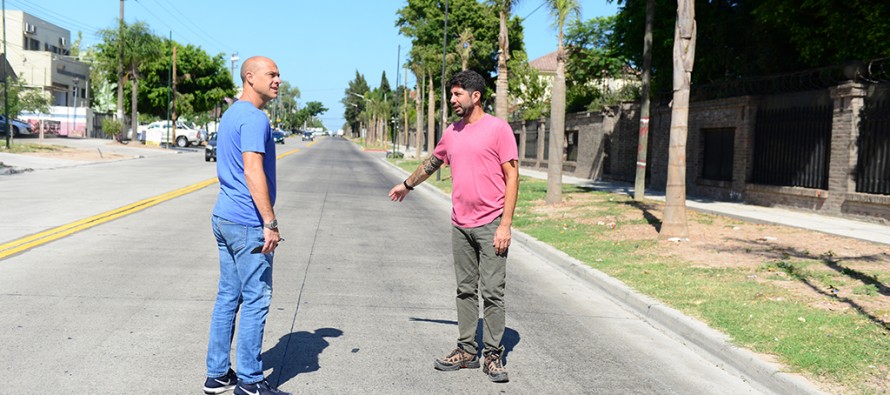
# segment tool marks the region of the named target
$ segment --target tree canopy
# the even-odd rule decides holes
[[[693,83],[698,84],[786,73],[811,68],[839,65],[853,61],[863,61],[890,56],[890,9],[884,0],[821,1],[805,0],[695,0],[698,37]],[[614,0],[620,5],[615,22],[614,34],[610,40],[611,49],[638,67],[642,61],[646,0]],[[653,92],[669,92],[671,87],[671,52],[677,5],[677,1],[656,1],[653,31]]]
[[[190,44],[185,45],[152,34],[145,23],[137,22],[122,29],[118,27],[102,30],[103,41],[97,45],[96,58],[98,67],[109,84],[117,84],[118,40],[122,39],[124,43],[124,61],[126,70],[130,78],[137,76],[141,77],[137,93],[137,108],[140,113],[162,118],[167,117],[168,97],[171,91],[170,82],[175,82],[175,90],[176,112],[171,114],[174,118],[180,115],[196,116],[200,113],[210,111],[222,103],[224,98],[234,96],[236,90],[222,53],[212,56],[199,47]],[[175,81],[171,80],[173,46],[177,48]],[[129,107],[132,88],[129,84],[124,86],[126,103]],[[124,31],[124,35],[119,37],[120,31]],[[93,84],[97,87],[104,84]]]

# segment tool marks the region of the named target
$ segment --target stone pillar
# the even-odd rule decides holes
[[[520,160],[524,160],[526,159],[525,155],[527,142],[527,121],[523,120],[521,122],[520,137],[519,141],[518,152]]]
[[[547,131],[546,125],[546,119],[542,118],[538,121],[537,128],[538,133],[537,136],[537,153],[536,151],[537,167],[540,168],[544,168],[548,162],[545,158],[544,153],[548,148],[545,139]]]
[[[744,193],[747,181],[750,180],[753,170],[753,144],[755,131],[757,110],[759,102],[750,96],[745,98],[740,110],[739,118],[734,138],[734,149],[733,174],[730,195],[730,200],[736,201],[744,199]]]
[[[846,199],[847,193],[855,192],[855,171],[858,158],[857,145],[860,115],[863,108],[866,89],[864,85],[856,82],[849,81],[830,89],[831,97],[833,101],[833,116],[830,155],[829,164],[828,197],[823,209],[832,214],[841,214],[843,204]]]

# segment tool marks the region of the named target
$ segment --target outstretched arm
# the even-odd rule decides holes
[[[390,190],[389,195],[392,201],[402,201],[411,189],[425,181],[427,179],[441,167],[444,162],[434,155],[430,155],[430,157],[423,161],[417,168],[403,183],[399,183]]]

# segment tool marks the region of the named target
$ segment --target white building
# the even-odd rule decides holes
[[[71,34],[68,30],[18,10],[6,10],[6,19],[0,23],[6,32],[7,59],[15,74],[30,88],[49,92],[53,108],[49,118],[61,122],[60,134],[67,135],[69,130],[85,131],[89,104],[88,95],[90,68],[89,64],[82,62],[71,56]],[[23,118],[33,118],[24,113]]]

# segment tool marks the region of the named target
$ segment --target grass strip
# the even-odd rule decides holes
[[[607,217],[622,217],[622,225],[652,223],[626,195],[593,192],[564,184],[564,201],[576,199],[584,203],[572,205],[570,210],[546,209],[543,200],[546,193],[546,181],[522,177],[514,227],[625,283],[640,292],[650,296],[725,333],[738,345],[762,353],[774,355],[792,371],[802,373],[814,380],[843,393],[884,393],[890,390],[890,332],[874,315],[856,308],[834,310],[816,307],[820,303],[838,302],[838,298],[823,290],[851,281],[844,271],[819,271],[812,269],[823,258],[801,259],[784,256],[774,260],[766,260],[760,267],[703,267],[683,260],[683,256],[667,256],[656,252],[665,245],[650,236],[615,240],[608,237],[609,227],[592,225],[590,220]],[[854,294],[860,298],[882,297],[876,285],[866,284],[855,287]],[[818,291],[811,294],[797,293],[779,285],[781,281],[798,281]],[[711,226],[715,221],[715,215],[690,215],[691,220]],[[416,168],[418,161],[394,160],[395,164],[410,173]],[[443,181],[431,183],[450,193],[450,180],[443,176]],[[876,280],[887,273],[865,275],[865,281]]]

